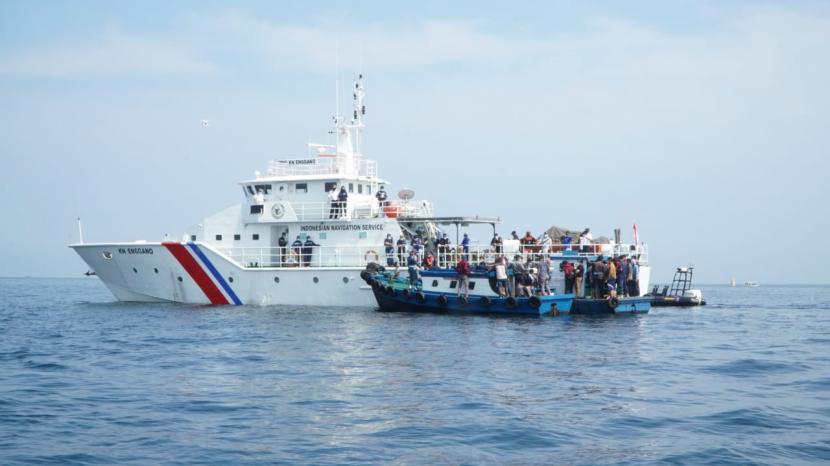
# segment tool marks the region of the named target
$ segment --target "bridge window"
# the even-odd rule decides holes
[[[255,192],[252,186],[248,185],[243,190],[243,191],[247,190],[247,191],[252,197],[255,193]]]
[[[327,193],[333,189],[336,188],[337,183],[335,182],[325,182],[324,185],[324,189]]]
[[[272,185],[268,184],[260,184],[254,186],[254,192],[261,190],[264,194],[270,194],[270,193],[272,189]]]
[[[215,234],[215,239],[216,241],[220,241],[222,240],[222,236],[221,234],[217,234],[216,236]]]
[[[234,240],[237,241],[241,240],[241,235],[239,234],[234,234]]]
[[[372,193],[372,189],[371,185],[366,185],[366,188],[367,194],[371,195]]]
[[[307,183],[296,183],[295,186],[295,191],[299,193],[301,192],[303,193],[307,193],[308,191],[308,187]]]
[[[354,191],[354,185],[353,183],[349,183],[348,186],[348,191],[349,193],[353,193]]]
[[[433,280],[432,285],[433,288],[438,287],[438,280]]]
[[[357,184],[358,194],[362,194],[363,192],[363,185],[361,184]]]
[[[259,240],[259,234],[252,234],[252,240]]]

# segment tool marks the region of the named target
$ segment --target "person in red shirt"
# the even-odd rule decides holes
[[[457,294],[459,299],[462,295],[466,300],[468,296],[468,280],[470,273],[470,268],[465,256],[461,255],[460,259],[456,266],[457,277],[458,281],[457,290]],[[463,294],[461,293],[463,288]]]

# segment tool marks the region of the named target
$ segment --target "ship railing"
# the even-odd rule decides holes
[[[368,264],[374,262],[384,265],[393,265],[405,266],[410,253],[413,249],[410,244],[400,250],[396,244],[390,252],[383,245],[301,246],[289,246],[283,247],[246,247],[214,248],[220,253],[243,267],[250,268],[273,267],[364,267]],[[498,257],[504,257],[513,262],[536,262],[546,255],[558,261],[568,260],[572,262],[591,259],[600,254],[606,257],[625,254],[631,257],[636,257],[640,265],[648,265],[647,245],[638,245],[633,249],[628,245],[591,245],[586,248],[581,248],[577,245],[553,244],[545,247],[533,245],[511,250],[503,248],[499,250],[490,246],[471,245],[466,252],[459,247],[451,246],[447,249],[431,248],[421,248],[416,251],[418,263],[423,264],[426,255],[431,254],[434,258],[436,267],[453,267],[463,254],[472,264],[482,264],[493,265]]]
[[[366,245],[360,246],[303,246],[295,247],[290,245],[283,248],[279,247],[245,247],[215,248],[216,251],[245,268],[296,268],[319,267],[363,267],[372,262],[385,263],[383,247]]]
[[[467,260],[472,263],[484,263],[492,266],[498,257],[502,256],[512,261],[531,262],[538,261],[544,254],[558,261],[566,260],[573,262],[592,259],[599,255],[606,257],[623,256],[634,257],[640,265],[648,265],[648,253],[647,246],[643,244],[634,246],[627,244],[593,244],[581,247],[573,244],[551,244],[549,245],[528,245],[510,248],[503,246],[497,250],[494,246],[486,245],[470,245],[466,252],[460,247],[452,245],[447,248],[436,247],[421,251],[421,257],[427,254],[432,254],[438,267],[456,264],[462,255],[466,256]]]
[[[406,203],[399,201],[387,201],[382,208],[376,199],[361,201],[347,201],[345,211],[340,210],[337,205],[329,201],[311,202],[291,202],[290,206],[293,210],[298,221],[307,221],[353,219],[365,219],[385,216],[390,218],[403,217],[416,218],[433,216],[432,204],[427,201],[410,201]]]
[[[276,177],[283,176],[335,175],[348,176],[356,176],[373,178],[377,176],[377,162],[373,160],[367,160],[357,156],[349,158],[335,155],[310,158],[271,161],[268,166],[267,175]]]

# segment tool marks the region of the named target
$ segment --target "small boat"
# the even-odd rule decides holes
[[[732,277],[730,281],[730,285],[731,287],[735,287],[736,286],[736,282],[735,277]]]
[[[651,298],[647,296],[641,297],[611,297],[607,299],[595,299],[585,298],[575,299],[572,306],[571,314],[576,315],[624,314],[631,314],[648,313],[650,309],[652,302]]]
[[[750,281],[748,281],[743,284],[747,287],[759,287],[760,285],[756,282]]]
[[[526,297],[504,297],[499,295],[491,272],[483,270],[473,271],[468,278],[469,292],[467,298],[459,297],[456,290],[458,284],[457,275],[454,270],[421,270],[419,283],[411,284],[406,272],[389,271],[377,266],[376,270],[367,269],[360,276],[371,286],[381,311],[430,312],[476,314],[528,315],[536,316],[547,315],[561,315],[570,313],[574,294],[541,295]]]
[[[663,286],[662,292],[659,290],[659,286],[655,286],[652,291],[647,295],[651,300],[651,305],[658,307],[662,306],[683,307],[697,306],[707,304],[703,298],[701,289],[691,289],[693,274],[693,267],[677,267],[671,286]]]

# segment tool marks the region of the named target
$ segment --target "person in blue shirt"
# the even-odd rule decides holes
[[[381,217],[385,216],[385,208],[387,204],[387,194],[385,190],[382,184],[376,194],[376,198],[378,202],[379,213]]]
[[[464,233],[461,243],[462,250],[465,254],[469,252],[470,239],[467,233]]]
[[[420,252],[422,247],[422,242],[420,236],[416,234],[412,236],[411,243],[412,252],[413,252],[417,255],[416,259],[417,261],[420,256]]]
[[[313,253],[313,247],[320,246],[313,241],[310,236],[307,236],[305,243],[303,245],[303,260],[304,266],[309,267]]]

